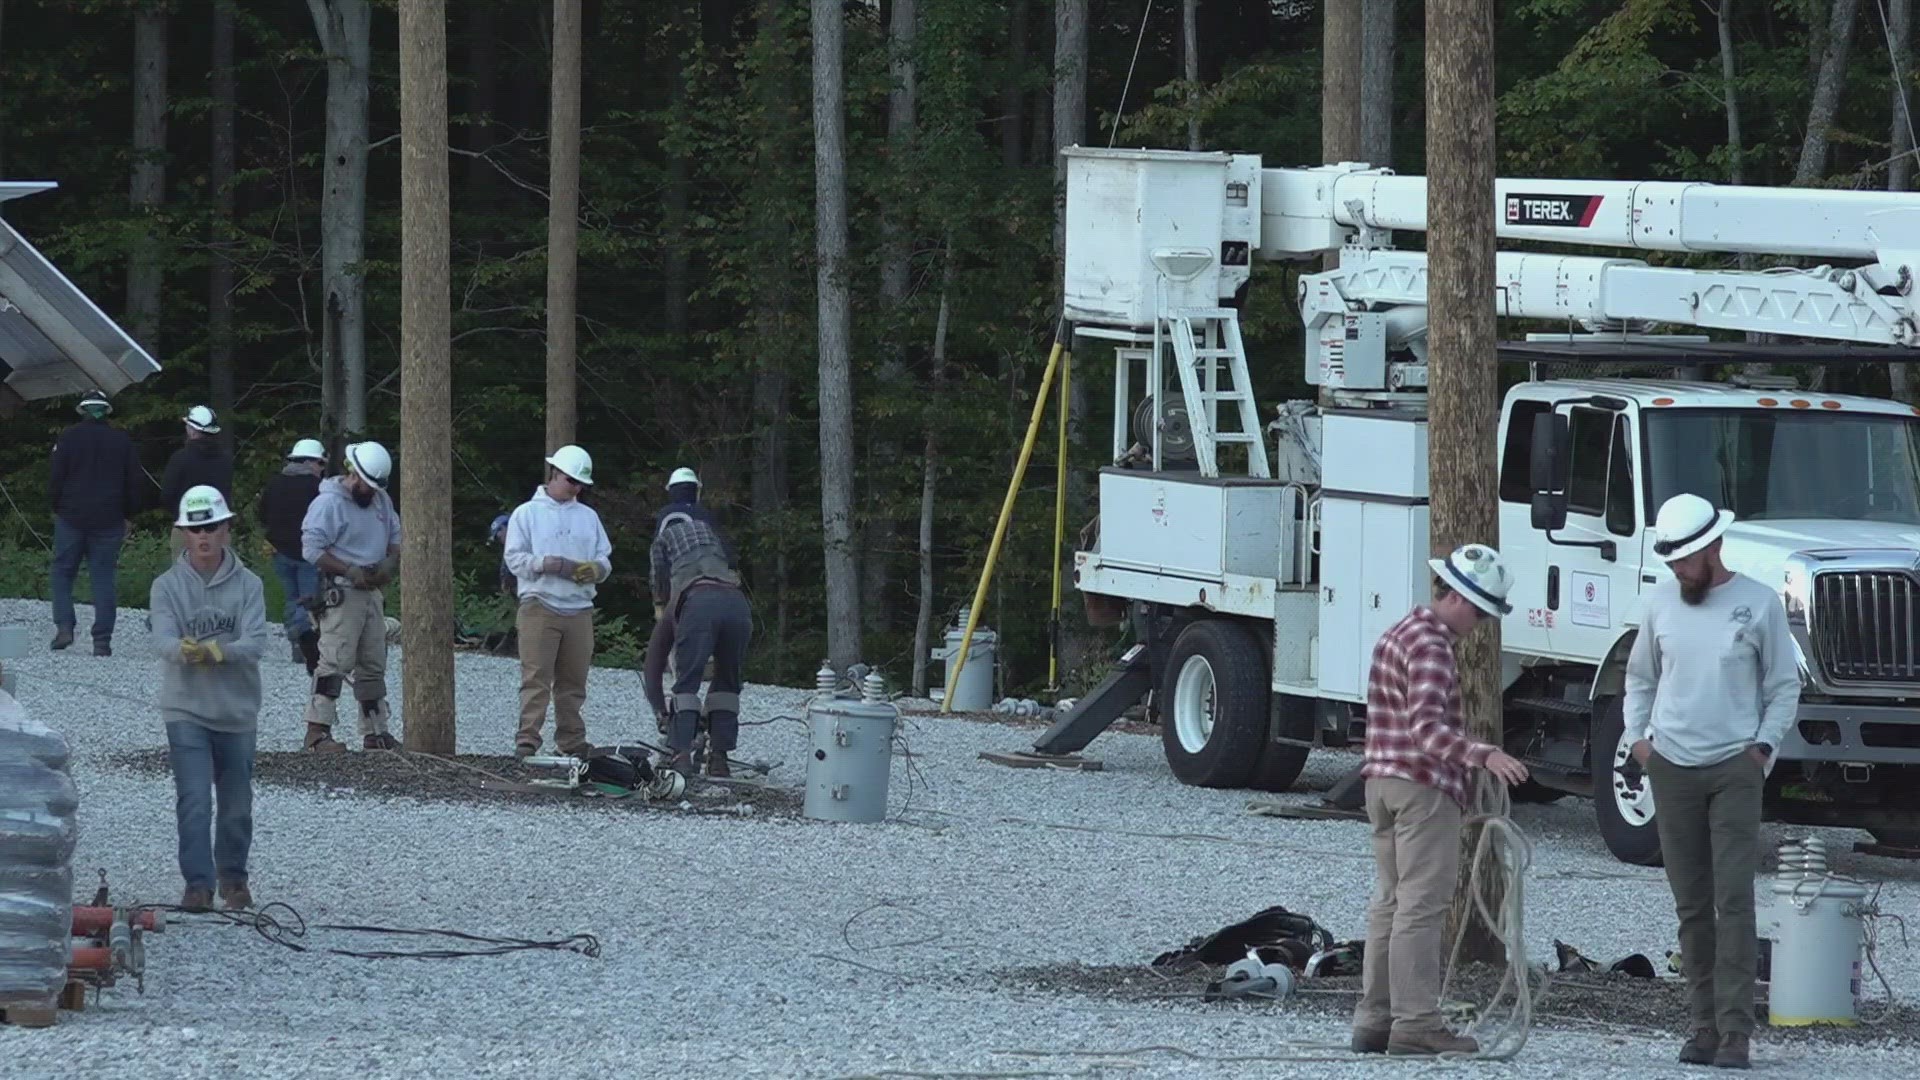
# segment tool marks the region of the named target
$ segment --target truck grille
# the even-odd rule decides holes
[[[1920,602],[1920,585],[1903,571],[1875,571],[1826,572],[1815,576],[1813,644],[1819,660],[1831,680],[1847,682],[1904,682],[1920,680]]]

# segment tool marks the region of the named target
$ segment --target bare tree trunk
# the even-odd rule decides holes
[[[1360,159],[1362,36],[1361,0],[1326,0],[1323,15],[1323,80],[1321,129],[1323,161],[1329,164]]]
[[[1484,361],[1495,349],[1494,271],[1495,231],[1486,196],[1494,188],[1494,6],[1491,0],[1428,0],[1426,11],[1426,58],[1428,110],[1430,317],[1429,363],[1431,546],[1437,558],[1468,542],[1495,543],[1498,535],[1495,451],[1499,396],[1497,367]],[[1498,623],[1464,637],[1457,646],[1463,720],[1475,740],[1502,744]],[[1467,937],[1465,959],[1498,960],[1500,948],[1487,927],[1476,919]],[[1451,924],[1472,918],[1464,856]],[[1470,856],[1479,830],[1463,832],[1463,851]]]
[[[445,0],[407,0],[399,9],[402,161],[401,166],[401,493],[404,530],[401,582],[404,734],[408,750],[450,755],[455,749],[456,724],[454,690],[451,477],[450,250]]]
[[[1911,152],[1915,145],[1913,120],[1910,107],[1912,10],[1911,0],[1888,0],[1887,11],[1893,72],[1891,143],[1893,160],[1889,165],[1887,190],[1904,192],[1909,188],[1914,165]],[[1898,363],[1889,366],[1890,394],[1896,400],[1910,405],[1915,401],[1910,364]]]
[[[307,0],[317,34],[329,61],[321,218],[323,294],[323,411],[328,417],[329,435],[336,421],[347,434],[361,434],[366,428],[365,308],[363,274],[367,179],[367,147],[370,52],[370,13],[367,0]],[[325,401],[327,392],[334,394],[330,408]]]
[[[554,0],[550,142],[550,195],[548,221],[546,432],[549,451],[576,441],[576,320],[581,120],[581,33],[580,0]]]
[[[1373,166],[1392,167],[1395,68],[1396,0],[1362,0],[1362,44],[1360,100],[1360,135],[1361,157]]]
[[[235,14],[229,0],[216,0],[213,6],[212,59],[211,154],[209,180],[214,202],[214,215],[208,303],[209,359],[210,391],[215,410],[223,415],[232,409],[235,399],[233,326],[235,278],[232,245],[236,200],[233,188],[236,165],[235,140],[236,83],[235,72]]]
[[[486,153],[494,144],[493,123],[497,97],[496,28],[494,0],[468,0],[464,5],[470,18],[467,62],[466,66],[471,85],[467,110],[476,120],[467,130],[467,149],[477,155]],[[468,199],[476,209],[489,206],[495,189],[496,172],[487,160],[476,156],[467,159],[465,181]]]
[[[1183,0],[1182,26],[1183,76],[1189,87],[1188,102],[1189,111],[1197,108],[1199,76],[1198,12],[1199,0]],[[1201,150],[1201,129],[1198,117],[1190,112],[1187,122],[1188,150]]]
[[[1001,130],[1002,167],[1010,170],[1018,169],[1022,163],[1022,124],[1024,95],[1019,81],[1024,74],[1028,55],[1029,0],[1012,0],[1009,7],[1009,58],[1007,82],[1001,96],[1002,123]]]
[[[1829,134],[1843,94],[1847,61],[1854,30],[1859,0],[1833,0],[1827,42],[1809,111],[1807,126],[1794,179],[1794,186],[1811,186],[1822,178],[1828,165]]]
[[[665,243],[663,276],[668,330],[679,347],[684,347],[690,327],[689,292],[690,269],[688,226],[691,201],[691,165],[683,151],[670,151],[664,220]],[[678,123],[688,119],[689,89],[685,63],[680,59],[692,40],[687,23],[691,15],[682,5],[669,17],[667,62],[672,72],[669,111]]]
[[[844,18],[840,0],[812,0],[813,109],[815,148],[818,320],[818,375],[820,466],[829,658],[838,671],[859,660],[862,651],[857,560],[853,542],[854,461],[850,342],[850,297],[846,263],[848,244],[843,67]]]
[[[1716,13],[1720,59],[1723,82],[1723,96],[1730,161],[1729,177],[1731,184],[1744,184],[1744,145],[1736,79],[1737,75],[1733,35],[1733,0],[1720,0]]]
[[[916,0],[892,0],[888,36],[889,72],[893,84],[888,97],[887,131],[893,167],[898,173],[911,149],[917,122],[917,102],[914,51],[917,47],[917,21]],[[910,239],[897,211],[901,201],[894,200],[882,207],[883,258],[881,270],[881,294],[897,320],[908,293],[910,265]]]
[[[762,130],[770,165],[756,174],[766,187],[751,200],[750,219],[767,272],[755,278],[754,317],[758,357],[752,390],[755,431],[752,497],[756,519],[778,523],[790,502],[786,451],[789,416],[789,359],[796,336],[793,330],[796,289],[789,249],[792,239],[787,220],[779,209],[779,182],[795,170],[771,129],[796,104],[793,84],[788,81],[786,64],[777,62],[756,75],[755,92],[769,127]],[[791,612],[789,598],[791,579],[787,530],[776,525],[762,533],[773,552],[774,651],[776,662],[786,661],[789,652]],[[787,34],[779,8],[770,3],[761,7],[758,32],[769,55],[785,59]]]
[[[919,577],[919,599],[912,656],[913,694],[925,698],[929,687],[929,654],[936,610],[934,567],[935,510],[940,459],[937,412],[928,409],[923,461],[918,543]],[[951,232],[945,246],[941,291],[932,348],[929,401],[939,401],[943,385],[947,335],[950,313],[949,299],[955,279],[955,262]]]
[[[168,14],[162,0],[147,0],[135,12],[133,158],[129,203],[136,214],[156,212],[164,201],[167,131]],[[130,252],[127,280],[127,313],[133,335],[149,352],[160,353],[161,295],[166,254],[161,226],[151,220]]]
[[[1055,192],[1054,250],[1060,269],[1056,271],[1056,287],[1064,270],[1066,162],[1060,151],[1086,141],[1088,39],[1087,34],[1087,0],[1055,0],[1055,46],[1054,57],[1052,166]]]

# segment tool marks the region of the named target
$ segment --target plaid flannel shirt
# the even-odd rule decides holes
[[[654,603],[666,605],[691,581],[701,577],[712,577],[716,580],[738,579],[727,573],[732,560],[730,550],[722,537],[709,523],[691,515],[677,515],[661,527],[650,548],[651,583]]]
[[[1495,747],[1470,739],[1462,730],[1456,659],[1453,650],[1454,635],[1428,606],[1419,606],[1381,636],[1374,648],[1368,688],[1363,778],[1399,778],[1434,787],[1463,806],[1467,805],[1471,770],[1482,766]]]

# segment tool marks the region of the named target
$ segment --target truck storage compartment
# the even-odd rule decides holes
[[[1428,498],[1428,431],[1424,413],[1396,410],[1370,410],[1366,412],[1328,410],[1321,420],[1321,482],[1325,491],[1333,495],[1355,495],[1424,500]]]
[[[1237,477],[1206,478],[1195,474],[1148,473],[1108,467],[1100,477],[1101,526],[1098,552],[1104,564],[1205,580],[1219,580],[1224,573],[1273,579],[1279,575],[1286,519],[1283,507],[1295,502],[1286,498],[1288,485],[1280,481]]]
[[[1318,685],[1327,696],[1358,698],[1364,695],[1372,650],[1379,637],[1415,605],[1431,597],[1426,564],[1429,548],[1429,507],[1423,503],[1329,497],[1321,501],[1321,579],[1317,668]]]

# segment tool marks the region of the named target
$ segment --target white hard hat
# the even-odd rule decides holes
[[[391,456],[379,442],[368,441],[348,445],[345,450],[345,459],[350,470],[381,490],[385,490],[392,466]]]
[[[86,393],[81,399],[75,410],[83,415],[91,415],[92,411],[97,410],[103,415],[112,413],[112,405],[104,393],[94,390]]]
[[[308,438],[296,442],[286,457],[290,460],[299,460],[308,459],[325,461],[327,455],[324,447],[320,441]]]
[[[213,410],[204,405],[196,405],[189,409],[183,419],[189,428],[207,434],[217,434],[221,430]]]
[[[1513,607],[1505,600],[1512,586],[1512,577],[1496,548],[1481,544],[1467,544],[1456,549],[1445,559],[1429,559],[1428,566],[1439,579],[1476,607],[1490,615],[1499,616],[1511,613]]]
[[[699,486],[701,482],[694,470],[689,467],[680,467],[672,473],[667,485],[668,488],[684,483],[689,483]]]
[[[1730,510],[1716,510],[1704,497],[1684,492],[1669,498],[1660,507],[1655,520],[1653,550],[1660,558],[1669,563],[1682,559],[1707,547],[1722,536],[1736,518]]]
[[[591,486],[593,482],[592,475],[592,461],[590,455],[579,446],[570,444],[561,447],[545,459],[546,463],[581,484]]]
[[[176,527],[184,527],[214,524],[234,517],[225,498],[217,488],[207,485],[197,485],[184,492],[177,510]]]

